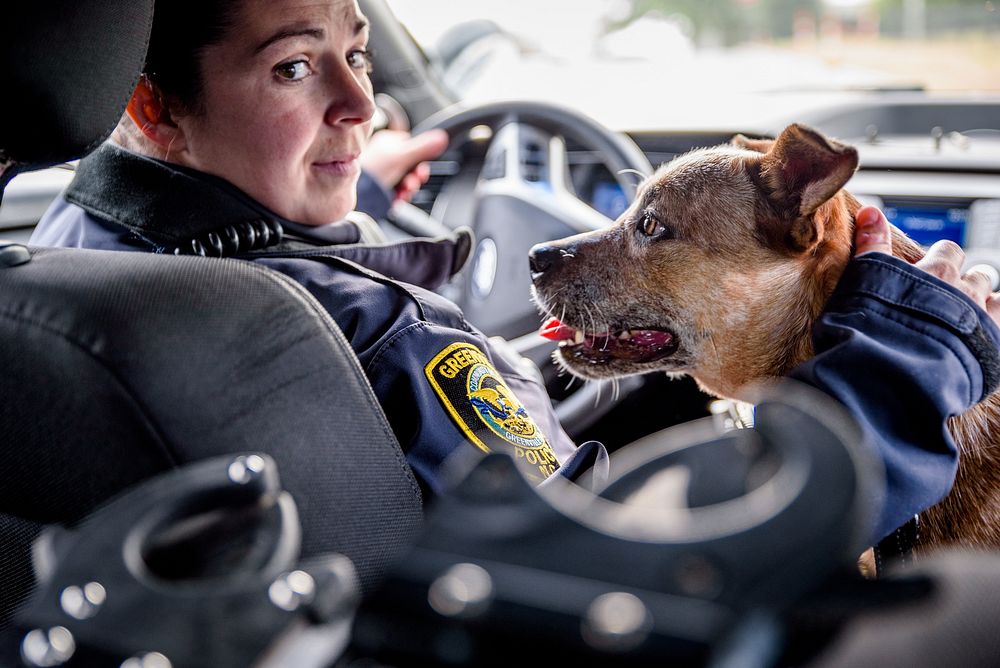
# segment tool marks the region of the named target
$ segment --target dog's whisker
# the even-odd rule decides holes
[[[602,353],[608,351],[608,346],[610,339],[610,335],[606,335],[603,339],[602,344],[600,349]],[[596,321],[592,315],[591,316],[592,326],[595,337],[603,329],[596,326]]]
[[[709,332],[709,340],[712,345],[713,350],[720,370],[722,369],[722,365],[721,358],[719,354],[718,350],[711,332]]]
[[[594,310],[599,318],[600,321],[605,322],[607,321],[604,317],[599,305],[595,304],[594,305]]]
[[[591,319],[593,322],[595,336],[600,331],[606,331],[608,328],[607,322],[598,306],[595,305],[594,308],[597,313],[597,319],[594,318],[593,314],[591,314]],[[606,336],[603,341],[601,349],[602,352],[607,352],[608,346],[610,340],[610,336]],[[600,328],[597,326],[596,322],[603,322]]]
[[[554,298],[564,291],[570,286],[566,285],[555,290],[550,294],[550,298]]]
[[[641,182],[646,179],[650,175],[644,173],[639,170],[631,168],[625,168],[617,172],[618,175],[629,174],[633,174],[639,177],[637,182]]]
[[[591,327],[591,332],[596,335],[598,332],[596,321],[589,307],[584,303],[584,308],[590,321]]]

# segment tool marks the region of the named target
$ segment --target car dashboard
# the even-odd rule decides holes
[[[727,143],[738,133],[753,137],[774,137],[790,122],[804,123],[859,149],[860,167],[846,188],[862,202],[880,207],[891,222],[924,247],[942,238],[957,242],[980,261],[991,261],[1000,266],[1000,98],[934,98],[918,92],[862,95],[856,100],[833,106],[792,111],[709,130],[665,128],[626,131],[655,167],[693,149]],[[466,146],[460,156],[453,153],[432,164],[432,180],[414,202],[448,224],[472,218],[471,203],[468,198],[480,170],[483,146]],[[613,175],[604,166],[599,155],[588,148],[570,143],[566,151],[572,185],[581,199],[613,220],[627,207],[628,200]]]

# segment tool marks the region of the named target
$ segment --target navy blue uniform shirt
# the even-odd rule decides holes
[[[511,452],[540,480],[573,455],[594,459],[593,447],[578,453],[558,424],[543,387],[493,350],[485,337],[466,322],[456,306],[427,289],[455,268],[438,269],[439,265],[460,264],[449,244],[418,242],[374,249],[353,242],[338,246],[316,246],[323,240],[293,239],[247,258],[293,277],[322,303],[349,339],[418,478],[432,492],[441,488],[440,464],[453,450],[470,447]],[[852,261],[814,331],[816,357],[795,369],[790,376],[818,388],[840,401],[860,423],[867,441],[885,465],[886,497],[870,500],[875,519],[874,542],[942,498],[952,486],[959,454],[944,425],[947,417],[961,413],[994,389],[998,381],[1000,330],[959,291],[895,258],[875,253]],[[108,144],[82,162],[72,185],[47,213],[32,236],[32,243],[41,245],[169,252],[186,237],[247,218],[275,215],[221,180],[134,155]]]

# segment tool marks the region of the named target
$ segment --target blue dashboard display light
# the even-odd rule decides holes
[[[628,207],[629,201],[622,188],[617,182],[597,182],[594,187],[592,201],[592,206],[598,211],[612,220],[617,219]]]
[[[926,247],[939,240],[948,239],[964,246],[966,227],[969,216],[968,208],[922,206],[885,206],[884,212],[889,222],[897,226],[916,242]]]

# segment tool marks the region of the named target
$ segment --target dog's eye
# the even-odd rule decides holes
[[[654,236],[663,230],[662,225],[653,217],[648,213],[643,215],[639,222],[638,228],[645,236],[650,237]]]

